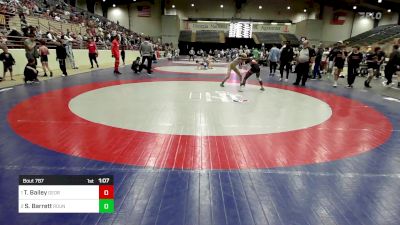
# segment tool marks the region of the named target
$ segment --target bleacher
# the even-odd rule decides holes
[[[398,25],[394,25],[390,24],[392,25],[385,25],[377,27],[369,31],[360,34],[346,40],[344,41],[347,42],[351,45],[372,45],[372,44],[388,40],[394,38],[399,34],[400,30],[400,26]]]
[[[200,42],[215,43],[220,43],[220,32],[216,31],[197,31],[196,34],[196,42]]]
[[[96,37],[97,44],[99,49],[105,48],[108,49],[110,42],[106,35],[112,31],[116,31],[125,33],[127,38],[128,47],[132,49],[137,49],[137,38],[142,36],[103,17],[75,7],[70,6],[61,0],[23,0],[13,2],[13,4],[3,2],[0,0],[0,30],[3,42],[6,39],[5,45],[9,48],[22,48],[24,39],[25,40],[28,33],[35,33],[37,40],[41,39],[46,40],[49,48],[55,47],[53,40],[47,40],[46,33],[50,31],[59,38],[62,34],[66,34],[69,31],[76,35],[81,34],[85,41],[77,40],[73,42],[75,48],[82,48],[86,46],[87,37],[93,36]],[[21,8],[23,4],[35,4],[40,7],[34,10],[31,8],[26,12]],[[40,31],[38,34],[36,31]]]
[[[367,45],[371,45],[375,43],[382,42],[384,42],[390,39],[396,38],[400,33],[400,26],[394,26],[380,32],[373,35],[366,39],[364,44]]]
[[[69,29],[69,31],[77,34],[81,33],[85,33],[88,27],[82,26],[78,24],[72,23],[59,22],[42,17],[36,16],[26,16],[26,21],[28,25],[34,27],[38,27],[44,36],[48,31],[52,31],[56,33],[66,33]],[[3,28],[3,32],[8,33],[7,29],[8,30],[15,30],[19,32],[21,36],[8,36],[7,47],[12,49],[15,48],[22,48],[23,42],[26,38],[22,36],[21,27],[22,28],[21,24],[21,20],[17,14],[13,16],[9,16],[8,28],[4,29]],[[82,46],[86,46],[85,44],[81,45],[74,41],[74,48],[79,48]],[[48,41],[48,48],[55,48],[54,43]],[[105,46],[99,45],[99,49],[101,49]],[[46,39],[45,37],[41,39]]]
[[[281,34],[284,38],[286,41],[290,41],[292,45],[300,45],[300,41],[296,35],[288,33],[285,33]]]
[[[191,42],[192,35],[192,31],[188,31],[184,30],[182,31],[180,31],[179,40],[179,41],[184,42]]]
[[[252,33],[257,36],[258,40],[260,43],[269,44],[281,44],[283,40],[281,38],[279,33]]]

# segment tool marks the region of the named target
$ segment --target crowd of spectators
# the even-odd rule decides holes
[[[74,48],[85,48],[88,40],[92,38],[100,48],[109,49],[111,45],[112,37],[118,35],[122,46],[126,49],[138,49],[145,36],[137,33],[119,25],[118,20],[116,23],[105,18],[76,8],[62,1],[54,0],[41,0],[37,1],[31,0],[6,0],[0,0],[0,14],[5,15],[6,19],[4,27],[0,27],[0,37],[7,37],[7,41],[13,41],[21,43],[21,37],[26,37],[34,33],[36,40],[45,39],[49,42],[55,42],[59,39],[66,36],[74,41]],[[27,19],[28,16],[36,16],[58,22],[79,25],[82,32],[76,32],[68,30],[65,33],[60,30],[47,28],[45,32],[38,26],[32,26]],[[21,30],[10,29],[9,20],[10,16],[19,16],[21,23]],[[160,40],[153,40],[150,38],[151,42],[155,44],[158,49],[164,48]]]

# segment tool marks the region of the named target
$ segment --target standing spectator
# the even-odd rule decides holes
[[[144,42],[140,45],[140,49],[139,50],[142,57],[142,68],[143,66],[145,61],[147,60],[147,69],[148,75],[151,75],[152,71],[151,70],[153,53],[154,51],[152,44],[149,42],[149,38],[147,37],[146,37]]]
[[[254,48],[252,52],[253,59],[254,58],[257,62],[260,58],[260,53],[258,49],[256,48]],[[223,49],[222,52],[223,54]]]
[[[334,59],[337,54],[337,53],[340,49],[339,50],[339,46],[343,44],[343,42],[342,41],[338,41],[334,46],[329,53],[328,58],[329,62],[328,67],[328,71],[326,72],[332,74],[334,66]]]
[[[62,39],[59,39],[58,44],[57,42],[56,53],[56,58],[59,63],[59,66],[63,74],[62,76],[68,76],[66,68],[66,61],[67,53]]]
[[[97,60],[98,53],[96,44],[93,39],[94,38],[89,38],[88,45],[87,47],[89,51],[89,57],[91,65],[91,68],[93,68],[93,60],[96,64],[98,69],[99,66]]]
[[[195,56],[195,51],[193,47],[192,47],[190,51],[189,52],[189,62],[191,58],[192,60],[193,58],[193,62],[195,59],[194,54]],[[202,55],[204,54],[202,51],[201,49],[199,54]]]
[[[364,86],[368,88],[371,88],[370,83],[374,76],[378,76],[376,74],[378,71],[379,64],[378,63],[378,52],[380,51],[380,47],[376,47],[373,52],[372,49],[367,53],[366,59],[368,70],[368,74],[367,78],[364,83]]]
[[[124,67],[125,65],[125,45],[122,45],[121,48],[121,58],[123,62]]]
[[[344,50],[344,45],[340,45],[339,48],[339,49],[336,53],[334,60],[334,82],[333,87],[337,87],[338,85],[338,80],[340,75],[343,70],[345,63],[346,58],[346,54]]]
[[[81,50],[83,47],[83,38],[81,34],[82,33],[79,33],[76,38],[76,39],[79,44]]]
[[[281,76],[280,81],[282,81],[283,77],[284,70],[286,69],[286,77],[285,82],[289,81],[288,80],[289,74],[290,69],[291,71],[291,63],[293,60],[294,53],[289,40],[288,42],[287,40],[286,45],[281,51],[280,58],[280,74]]]
[[[48,56],[50,53],[46,45],[46,42],[43,40],[41,40],[40,43],[41,46],[39,48],[40,62],[41,60],[42,67],[44,71],[44,77],[47,77],[47,75],[46,71],[48,70],[50,73],[50,77],[54,76],[53,75],[53,73],[49,67],[48,62]]]
[[[298,57],[297,58],[297,67],[296,65],[297,77],[295,83],[292,84],[297,85],[299,85],[301,80],[301,86],[305,86],[308,76],[310,65],[314,60],[315,56],[315,51],[311,48],[309,47],[309,43],[306,39],[303,43],[303,48],[299,53]]]
[[[317,79],[317,75],[318,75],[318,79],[320,79],[322,78],[321,73],[321,63],[324,50],[323,51],[322,44],[320,44],[317,49],[316,54],[315,63],[313,71],[313,79]]]
[[[7,48],[2,51],[4,52],[0,54],[0,61],[3,61],[3,77],[0,81],[5,80],[5,76],[8,70],[10,72],[10,76],[12,81],[14,81],[12,73],[13,71],[12,66],[15,65],[15,61],[11,53],[9,53]]]
[[[179,60],[180,54],[180,49],[178,48],[176,49],[175,50],[175,57],[178,61]]]
[[[362,53],[358,52],[360,51],[360,47],[359,46],[355,46],[352,51],[349,55],[347,60],[348,62],[348,74],[347,81],[348,79],[348,84],[347,88],[353,88],[353,84],[357,75],[358,75],[358,70],[363,57]]]
[[[322,56],[321,67],[322,73],[326,74],[329,61],[328,63],[329,48],[325,48],[325,49]]]
[[[65,36],[64,34],[65,45],[67,56],[68,59],[71,65],[72,69],[78,69],[78,68],[75,63],[74,56],[72,48],[73,43],[74,39],[71,37],[69,33],[68,32]]]
[[[378,49],[377,54],[378,61],[377,62],[378,64],[376,69],[377,69],[376,75],[375,79],[379,78],[381,76],[381,72],[380,72],[382,64],[383,64],[385,60],[385,56],[386,56],[384,51],[382,51],[379,47],[379,51]]]
[[[35,65],[37,65],[37,60],[35,59],[39,57],[39,55],[37,49],[36,42],[34,38],[34,34],[32,33],[30,33],[28,38],[24,41],[25,53],[25,55],[28,61],[30,60],[28,59],[34,59],[35,61]]]
[[[392,84],[392,77],[395,72],[399,70],[400,64],[400,56],[399,47],[398,45],[394,45],[393,48],[393,50],[389,57],[389,60],[386,66],[385,67],[385,76],[387,80],[387,82],[383,82],[383,85],[386,86],[391,86]]]
[[[280,51],[276,46],[275,44],[274,44],[270,51],[269,58],[268,57],[270,64],[270,76],[274,76],[274,75],[276,71],[278,59],[280,58]]]
[[[115,59],[114,72],[114,74],[122,74],[119,71],[119,62],[120,58],[119,45],[119,38],[117,34],[116,36],[115,34],[114,39],[112,42],[112,49],[111,47],[112,57],[116,58]]]

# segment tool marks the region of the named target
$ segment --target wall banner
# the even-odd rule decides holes
[[[214,31],[229,32],[230,24],[230,22],[196,22],[184,21],[184,25],[183,30],[199,31],[203,30],[208,31]],[[295,30],[296,26],[294,25],[285,25],[281,24],[275,25],[269,24],[253,23],[252,28],[252,32],[260,32],[281,33],[295,33]]]

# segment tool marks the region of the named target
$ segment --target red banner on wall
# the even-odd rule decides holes
[[[150,17],[151,15],[151,7],[149,6],[137,6],[138,14],[139,17]]]
[[[345,23],[347,14],[346,12],[335,12],[333,15],[333,17],[330,23],[330,24],[335,25],[343,25]]]

